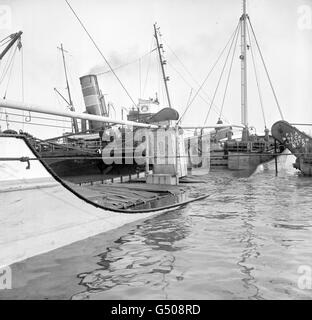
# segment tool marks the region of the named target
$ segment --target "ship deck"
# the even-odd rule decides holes
[[[87,199],[99,205],[114,209],[127,209],[132,207],[136,207],[149,204],[152,201],[156,201],[160,202],[168,197],[173,199],[186,191],[186,188],[181,186],[165,185],[157,185],[141,183],[116,183],[112,184],[108,183],[98,183],[86,185],[79,185],[67,182],[70,188]]]

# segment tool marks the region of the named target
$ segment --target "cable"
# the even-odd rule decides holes
[[[1,84],[4,79],[9,69],[12,62],[12,60],[16,51],[16,46],[14,50],[10,50],[10,54],[7,60],[6,59],[6,63],[4,67],[4,70],[0,78],[0,82]]]
[[[68,1],[69,0],[65,0],[65,1],[84,30],[93,44],[104,60],[108,66],[111,71],[114,75],[124,90],[127,95],[130,99],[134,105],[136,104],[128,91],[117,75],[104,55],[86,28],[74,10]]]
[[[233,33],[223,49],[220,54],[216,61],[213,65],[208,74],[200,86],[195,94],[187,107],[178,121],[177,124],[179,123],[194,101],[211,74],[217,64],[222,56],[228,45],[231,41],[233,36],[235,35],[240,24],[240,22],[239,22]]]
[[[214,92],[213,98],[212,99],[211,104],[208,111],[205,119],[204,124],[205,125],[209,116],[213,102],[216,96],[216,94],[218,90],[220,84],[224,71],[227,64],[228,58],[230,54],[232,47],[236,36],[236,32],[237,34],[239,29],[240,23],[240,21],[235,31],[235,33],[232,39],[228,53],[226,57],[225,62],[222,69],[220,76],[218,80],[216,88]]]
[[[11,35],[8,35],[8,36],[4,38],[1,40],[0,39],[0,43],[9,38],[11,38]],[[7,40],[10,41],[10,40],[11,39]]]
[[[180,77],[193,91],[193,87],[185,78],[172,64],[168,62],[168,64]],[[206,95],[210,101],[207,101],[201,94],[197,95],[208,105],[210,105],[211,101],[210,97],[206,94]],[[214,103],[213,105],[213,109],[217,115],[218,115],[220,111],[216,105]],[[224,121],[229,123],[228,119],[224,116],[222,117]],[[190,102],[190,100],[189,100],[186,106],[187,109],[187,107]],[[203,91],[202,89],[202,93],[206,93]]]
[[[138,61],[139,67],[139,97],[141,97],[142,88],[141,73],[141,59],[140,57]]]
[[[282,120],[284,120],[284,117],[280,106],[274,89],[273,85],[268,72],[263,56],[259,45],[253,28],[250,20],[249,16],[247,16],[250,27],[251,27],[252,33],[256,43],[260,56],[265,69],[266,74],[268,78],[276,103]]]
[[[224,106],[225,100],[225,99],[227,92],[228,87],[231,73],[233,64],[234,58],[236,51],[238,38],[239,36],[239,32],[237,32],[236,37],[233,53],[232,57],[229,71],[228,75],[225,89],[221,106],[219,118],[220,120],[221,118]]]
[[[250,44],[251,53],[253,65],[255,75],[257,86],[260,103],[261,108],[262,112],[262,114],[264,122],[265,128],[267,128],[265,114],[264,109],[263,102],[260,85],[258,78],[258,74],[257,72],[255,60],[253,51],[253,47],[250,35],[248,23],[247,26],[247,32]]]
[[[142,59],[146,56],[150,54],[156,50],[158,48],[155,48],[150,51],[146,53],[140,57],[136,59],[126,63],[118,66],[112,69],[115,71],[119,69],[123,68],[129,65],[134,64],[141,60]],[[112,72],[112,70],[106,70],[106,71],[95,73],[93,74],[98,75],[102,75],[107,74]]]
[[[147,82],[149,74],[150,67],[151,63],[151,53],[152,53],[151,49],[153,45],[153,40],[155,39],[152,39],[150,47],[150,51],[148,64],[147,73],[146,75],[144,84],[143,89],[143,95],[144,97]]]
[[[54,118],[43,117],[37,116],[33,116],[32,114],[32,118],[37,119],[45,120],[54,121],[64,122],[71,123],[71,121],[69,120],[58,119]],[[21,116],[21,117],[24,115],[20,114],[11,112],[7,112],[8,115],[17,116]],[[2,114],[1,111],[0,114]]]
[[[190,77],[194,82],[197,86],[200,86],[199,82],[197,81],[189,70],[179,57],[177,55],[168,44],[165,40],[166,47],[168,47],[171,52],[176,58],[180,63],[185,71],[187,72]],[[211,99],[207,93],[202,89],[202,93],[206,95],[206,96],[211,102]],[[214,111],[218,114],[219,114],[219,109],[214,103],[214,108],[217,109],[218,109],[218,111]],[[184,78],[177,70],[175,70],[181,77],[186,82]],[[188,85],[191,87],[192,87],[190,84]],[[225,118],[224,119],[226,122]]]
[[[23,45],[21,48],[21,90],[22,98],[22,102],[24,102],[24,60],[23,49]],[[22,112],[23,118],[23,123],[24,121],[24,109]],[[24,132],[24,122],[22,128],[23,130]]]
[[[186,107],[188,105],[190,101],[192,96],[193,88],[191,88],[189,96],[187,102]]]
[[[35,123],[31,122],[32,123],[27,123],[31,125],[36,125],[45,127],[49,127],[60,128],[65,129],[63,128],[70,129],[72,128],[70,127],[66,127],[54,125],[50,125],[44,124]],[[5,122],[7,122],[7,129],[8,127],[8,122],[15,123],[23,124],[24,122],[21,121],[9,120],[8,119],[4,120],[0,119],[0,121]]]
[[[9,70],[8,79],[8,80],[4,95],[3,99],[6,99],[6,97],[9,85],[11,78],[12,73],[15,60],[14,58],[17,50],[17,45],[14,50],[14,51],[11,62],[9,66],[8,72]]]

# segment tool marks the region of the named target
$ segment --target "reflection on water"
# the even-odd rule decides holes
[[[167,298],[165,290],[169,283],[166,279],[166,275],[172,271],[175,260],[174,252],[183,248],[174,245],[176,242],[188,236],[190,232],[190,222],[188,218],[181,219],[180,212],[174,211],[147,221],[128,234],[119,238],[112,247],[108,248],[107,251],[99,255],[98,269],[91,272],[77,275],[81,279],[80,284],[86,287],[86,292],[75,295],[73,299],[83,299],[88,298],[93,295],[100,295],[96,298],[106,298],[105,292],[109,290],[119,292],[121,288],[129,287],[128,289],[140,287],[144,288],[147,295],[149,290],[160,290],[162,298]]]
[[[312,265],[312,215],[310,197],[312,189],[312,180],[301,178],[295,175],[281,175],[276,177],[269,172],[241,178],[234,177],[222,172],[212,173],[206,177],[207,183],[197,187],[202,192],[211,192],[213,196],[202,201],[193,203],[182,209],[149,220],[118,240],[98,257],[98,268],[78,275],[82,292],[73,295],[72,299],[197,299],[287,299],[312,297],[312,292],[300,290],[297,285],[298,277],[297,269],[301,265]]]
[[[240,241],[244,246],[241,254],[241,258],[237,264],[241,269],[243,275],[242,280],[245,289],[248,290],[254,291],[254,294],[250,295],[250,298],[260,299],[259,292],[253,273],[254,267],[252,266],[248,266],[249,259],[253,257],[256,258],[260,255],[258,248],[257,242],[255,241],[256,235],[254,232],[254,228],[253,223],[256,215],[254,202],[255,198],[253,196],[254,192],[254,188],[251,184],[247,183],[246,188],[246,192],[244,196],[245,207],[247,211],[246,216],[242,216],[242,228],[243,232],[242,232]]]
[[[206,183],[190,187],[192,192],[209,193],[211,197],[129,227],[126,231],[113,231],[110,236],[113,241],[108,242],[105,234],[94,237],[29,260],[13,266],[14,284],[19,287],[7,293],[0,292],[0,299],[6,297],[23,298],[122,299],[296,299],[301,298],[308,299],[312,298],[312,290],[302,290],[298,288],[298,268],[302,265],[312,266],[312,179],[283,172],[277,177],[269,170],[264,170],[249,177],[235,177],[226,172],[212,172],[205,177]]]

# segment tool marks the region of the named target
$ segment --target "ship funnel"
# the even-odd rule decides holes
[[[96,75],[87,75],[80,78],[80,82],[84,99],[86,110],[88,114],[103,116],[108,116],[104,98],[99,88],[97,77]],[[89,129],[98,129],[104,125],[99,122],[95,121],[89,121]]]

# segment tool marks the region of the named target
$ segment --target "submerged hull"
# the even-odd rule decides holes
[[[264,137],[259,136],[253,137],[253,141],[242,141],[230,140],[223,142],[212,142],[208,134],[201,137],[194,136],[196,137],[187,138],[187,150],[189,167],[218,168],[227,169],[237,171],[253,171],[261,164],[263,164],[275,158],[275,153],[274,140],[268,136],[266,141]],[[276,147],[276,152],[279,153],[283,152],[284,148],[278,144]],[[193,145],[188,141],[192,141],[192,139],[197,141]],[[198,165],[194,165],[193,159],[197,161]]]
[[[256,169],[258,165],[265,163],[273,159],[274,159],[274,155],[257,153],[243,153],[229,152],[228,157],[228,169],[233,170],[254,170]]]

